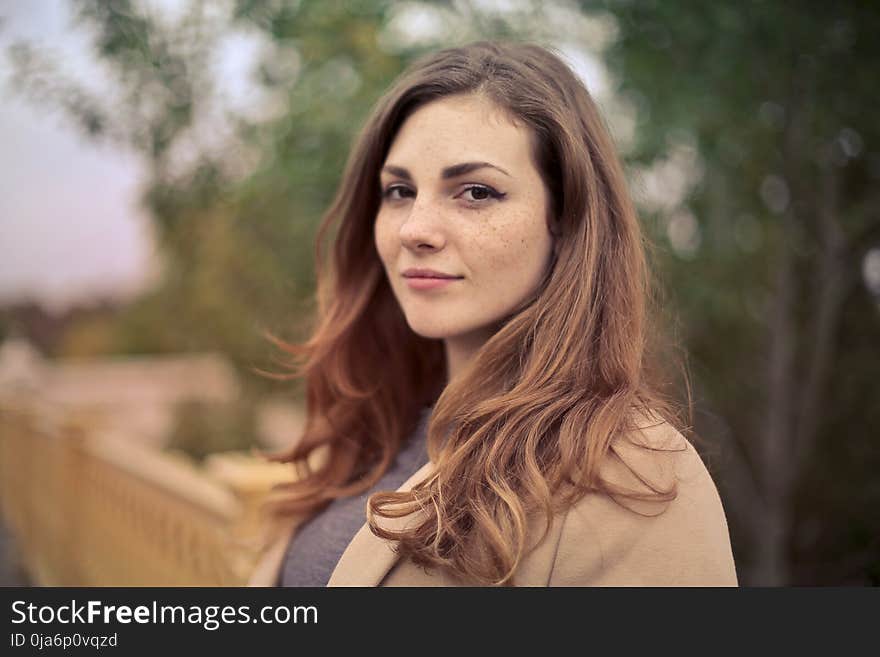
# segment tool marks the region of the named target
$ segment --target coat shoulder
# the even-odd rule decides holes
[[[737,583],[726,517],[716,487],[698,452],[680,432],[664,420],[642,418],[634,432],[613,439],[600,474],[615,493],[589,493],[570,508],[564,518],[555,561],[549,584],[556,585],[663,586],[729,586]]]
[[[664,419],[640,414],[634,416],[632,424],[633,428],[614,437],[599,471],[600,478],[610,491],[614,500],[634,511],[646,515],[655,515],[663,512],[674,494],[682,460],[696,453],[690,444],[677,429]]]

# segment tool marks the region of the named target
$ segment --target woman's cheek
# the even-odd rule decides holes
[[[387,218],[379,214],[374,225],[374,240],[377,252],[385,268],[390,270],[393,265],[393,260],[395,256],[394,244],[392,239],[393,235],[392,229]]]

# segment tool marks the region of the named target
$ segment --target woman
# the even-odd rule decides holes
[[[299,481],[281,488],[273,508],[287,526],[254,573],[252,584],[317,585],[736,585],[736,578],[724,513],[715,487],[695,450],[675,427],[675,412],[653,382],[646,308],[650,290],[642,238],[617,155],[587,89],[558,57],[536,44],[481,42],[429,54],[412,65],[380,100],[352,150],[337,196],[324,219],[318,241],[319,312],[312,338],[302,346],[280,345],[298,358],[306,386],[308,418],[302,441],[277,460],[310,464]],[[326,254],[320,244],[333,233],[332,249]]]

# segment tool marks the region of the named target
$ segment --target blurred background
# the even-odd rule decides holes
[[[285,466],[269,467],[256,454],[292,445],[302,423],[300,388],[259,374],[284,368],[266,333],[293,340],[304,337],[313,300],[312,243],[317,222],[335,192],[351,140],[377,98],[409,61],[426,51],[485,38],[525,38],[559,49],[598,101],[625,161],[665,294],[665,307],[687,360],[701,451],[720,489],[729,520],[740,581],[749,585],[877,585],[880,581],[880,198],[879,7],[860,1],[827,3],[479,0],[440,2],[298,0],[36,0],[3,3],[0,13],[0,500],[3,516],[1,584],[236,584],[248,577],[262,521],[258,506],[273,483],[294,476]]]

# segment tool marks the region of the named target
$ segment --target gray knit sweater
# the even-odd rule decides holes
[[[318,587],[326,585],[339,559],[352,538],[366,521],[366,499],[373,493],[379,491],[394,491],[428,461],[426,445],[426,431],[431,409],[425,407],[416,430],[409,438],[387,472],[371,489],[357,496],[334,500],[325,510],[302,525],[295,534],[288,547],[278,584],[285,587]]]

